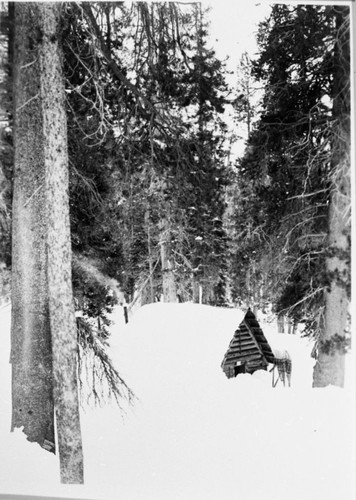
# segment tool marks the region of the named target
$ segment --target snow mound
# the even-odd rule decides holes
[[[311,344],[296,336],[277,334],[274,325],[261,322],[261,326],[273,349],[287,349],[293,361],[292,388],[272,387],[272,373],[259,370],[252,375],[244,374],[232,379],[227,379],[220,366],[234,332],[243,319],[244,311],[191,304],[155,304],[141,307],[125,326],[121,308],[114,311],[110,353],[122,376],[138,398],[132,407],[126,405],[124,415],[114,404],[99,408],[84,408],[82,414],[82,426],[85,460],[85,486],[59,486],[57,459],[24,439],[20,432],[9,434],[10,399],[9,394],[10,377],[8,321],[1,351],[1,373],[7,389],[1,388],[1,424],[2,447],[0,469],[1,492],[71,496],[98,499],[151,500],[217,500],[223,497],[250,500],[267,499],[312,500],[316,498],[353,500],[354,458],[354,412],[353,399],[348,391],[332,388],[313,390],[311,384],[313,361],[310,357]]]

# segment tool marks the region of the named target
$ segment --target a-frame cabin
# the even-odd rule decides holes
[[[271,349],[255,316],[249,308],[243,320],[235,332],[228,349],[224,357],[221,367],[228,378],[236,377],[240,373],[252,373],[260,369],[266,370],[269,363],[275,363],[275,358]]]

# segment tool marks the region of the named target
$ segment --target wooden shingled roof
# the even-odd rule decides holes
[[[275,363],[275,358],[271,349],[255,316],[249,308],[239,327],[235,332],[221,365],[222,368],[228,378],[234,377],[240,373],[252,373],[258,369],[262,369],[266,370],[269,363]]]

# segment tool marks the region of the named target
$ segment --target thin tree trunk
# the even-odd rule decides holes
[[[155,301],[154,285],[153,276],[153,272],[154,264],[153,266],[152,245],[151,239],[150,224],[150,213],[148,208],[145,213],[145,220],[147,232],[148,257],[149,261],[149,273],[150,295],[150,303],[154,303]]]
[[[249,307],[252,305],[251,302],[251,269],[249,265],[246,271],[246,289],[247,299],[247,303]]]
[[[60,464],[61,482],[66,483],[83,483],[83,458],[80,423],[77,378],[77,336],[71,274],[71,252],[69,212],[67,130],[65,109],[60,40],[60,17],[61,3],[38,3],[39,25],[42,36],[39,46],[41,103],[43,108],[44,160],[46,175],[47,212],[48,228],[47,236],[48,258],[47,266],[48,272],[49,306],[52,341],[54,390],[54,395]]]
[[[173,268],[171,257],[170,240],[170,231],[168,219],[164,219],[161,223],[160,228],[161,226],[161,253],[162,275],[163,302],[177,302],[177,292],[174,273]]]
[[[199,303],[199,291],[200,287],[199,280],[195,273],[193,273],[192,280],[192,299],[194,303]]]
[[[15,149],[12,227],[12,313],[11,336],[12,390],[12,429],[23,426],[23,430],[29,441],[34,441],[50,451],[54,451],[54,426],[52,384],[52,355],[50,331],[46,261],[47,220],[45,210],[45,165],[43,153],[43,127],[39,91],[39,76],[40,72],[36,39],[36,10],[31,3],[15,3],[14,68],[14,139]]]

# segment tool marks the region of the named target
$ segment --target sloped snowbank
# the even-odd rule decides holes
[[[316,498],[354,500],[354,410],[351,390],[332,388],[313,390],[311,384],[313,362],[310,357],[311,347],[306,340],[293,336],[276,334],[274,324],[261,324],[272,347],[288,350],[293,360],[292,388],[271,387],[271,373],[262,371],[228,380],[222,372],[220,365],[234,331],[243,318],[243,311],[190,304],[156,304],[142,307],[125,326],[120,308],[115,313],[116,324],[112,328],[112,354],[122,375],[138,397],[136,404],[123,415],[113,406],[83,410],[82,420],[86,473],[86,485],[73,487],[59,485],[57,458],[28,443],[19,432],[10,434],[9,309],[1,313],[1,374],[0,431],[1,435],[0,492],[73,496],[85,498],[136,500],[217,500],[221,498],[311,500]]]

